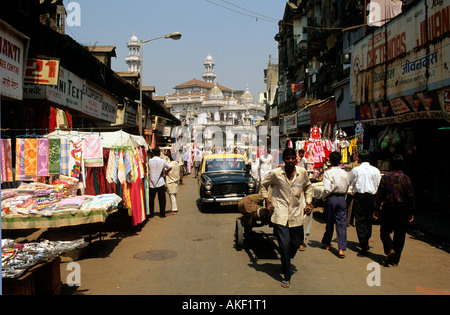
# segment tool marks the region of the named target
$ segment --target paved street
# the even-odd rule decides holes
[[[293,259],[293,273],[290,289],[281,288],[281,265],[272,231],[268,226],[254,229],[255,235],[246,250],[238,251],[234,248],[234,236],[235,222],[239,214],[229,209],[220,213],[202,213],[195,204],[198,197],[196,178],[187,176],[178,196],[180,210],[178,215],[161,218],[157,216],[149,221],[140,229],[126,233],[109,233],[102,242],[95,241],[86,249],[79,262],[81,269],[81,285],[75,289],[66,287],[64,293],[71,294],[102,295],[106,294],[197,295],[273,295],[372,294],[376,295],[399,294],[413,295],[436,294],[450,294],[450,261],[448,252],[408,234],[400,265],[396,267],[384,267],[372,263],[381,263],[384,256],[379,235],[379,225],[374,226],[370,253],[365,257],[359,257],[355,228],[348,227],[348,246],[345,259],[337,258],[337,244],[335,238],[330,252],[320,248],[320,243],[325,227],[320,208],[315,209],[315,217],[311,233],[306,242],[307,248]],[[65,271],[68,263],[62,263],[61,268],[62,280],[65,284],[69,271]]]

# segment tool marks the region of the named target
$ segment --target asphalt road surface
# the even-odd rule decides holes
[[[330,252],[322,249],[320,243],[325,227],[321,208],[315,208],[311,234],[306,239],[306,250],[298,253],[292,262],[293,275],[290,288],[281,288],[281,266],[276,241],[269,226],[253,229],[254,235],[245,248],[238,252],[234,245],[235,222],[239,215],[236,208],[225,208],[218,212],[202,212],[197,205],[198,194],[196,178],[186,176],[178,194],[179,214],[162,218],[156,216],[138,228],[108,233],[102,241],[93,241],[76,262],[77,270],[67,262],[61,264],[61,274],[65,294],[86,295],[187,295],[191,296],[220,295],[361,295],[450,295],[450,257],[448,252],[424,240],[420,234],[408,234],[400,263],[397,267],[385,267],[381,265],[384,255],[379,235],[379,226],[375,225],[370,243],[371,249],[367,256],[359,256],[356,232],[353,226],[348,227],[348,246],[345,259],[338,259],[335,233]],[[69,287],[67,283],[74,281],[73,270],[79,271],[78,285]],[[168,200],[167,209],[171,206]]]

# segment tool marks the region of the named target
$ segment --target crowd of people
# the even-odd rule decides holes
[[[323,194],[321,198],[325,201],[324,212],[327,224],[321,241],[323,249],[330,250],[334,230],[336,230],[338,253],[338,258],[344,258],[347,245],[347,216],[348,212],[346,199],[349,193],[353,194],[353,202],[352,211],[355,221],[356,232],[360,247],[360,253],[365,256],[370,249],[369,241],[372,236],[372,228],[373,218],[380,221],[380,236],[386,257],[383,263],[394,266],[399,263],[405,240],[407,224],[414,219],[415,201],[411,180],[402,171],[402,156],[394,156],[390,162],[391,171],[382,175],[380,171],[369,163],[369,153],[364,151],[359,154],[360,164],[349,171],[344,168],[341,162],[342,154],[333,151],[329,156],[329,166],[323,174]],[[313,211],[313,189],[305,164],[303,150],[296,150],[292,148],[286,148],[282,155],[284,166],[274,167],[270,148],[258,157],[253,153],[249,156],[250,172],[260,186],[260,193],[265,202],[265,207],[271,214],[271,220],[279,247],[284,278],[281,285],[286,288],[290,287],[291,272],[290,262],[298,250],[304,250],[304,220]],[[162,154],[158,148],[150,152],[149,168],[150,172],[150,217],[154,217],[154,198],[158,194],[160,216],[165,218],[166,190],[171,204],[171,214],[178,213],[176,196],[178,192],[178,185],[182,183],[183,176],[191,172],[190,166],[192,161],[195,177],[199,175],[201,159],[206,155],[213,153],[196,150],[184,152],[182,161],[174,161],[172,154],[168,151]]]
[[[324,172],[323,181],[324,188],[322,198],[325,202],[324,212],[326,219],[326,229],[321,241],[323,249],[330,250],[334,229],[336,229],[339,258],[344,258],[347,244],[347,204],[346,199],[349,192],[353,193],[354,197],[353,211],[357,236],[360,246],[360,253],[365,256],[369,250],[369,240],[372,235],[372,223],[374,218],[380,220],[380,236],[386,256],[383,263],[394,266],[399,263],[405,240],[407,224],[414,219],[415,202],[412,183],[410,179],[402,171],[403,160],[401,156],[393,156],[390,163],[391,171],[383,175],[377,168],[369,164],[368,152],[363,151],[359,155],[360,165],[348,171],[343,168],[341,162],[341,154],[337,152],[332,152],[329,157],[330,167]],[[296,151],[292,148],[288,148],[283,151],[283,158],[284,166],[271,170],[266,177],[261,179],[261,192],[265,200],[266,206],[272,214],[271,221],[274,226],[274,234],[278,241],[284,278],[281,285],[287,289],[290,285],[291,274],[290,267],[290,262],[300,247],[304,239],[303,218],[311,213],[313,189],[307,173],[301,162]],[[272,188],[272,196],[269,200],[268,189]]]

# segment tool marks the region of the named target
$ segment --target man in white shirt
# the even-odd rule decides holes
[[[199,173],[202,159],[202,153],[198,148],[194,148],[193,150],[194,158],[194,171],[195,177],[196,179]]]
[[[351,186],[353,186],[354,198],[352,210],[354,216],[357,235],[361,248],[361,254],[366,254],[369,249],[369,240],[372,234],[372,219],[375,208],[375,198],[381,179],[380,171],[375,167],[369,164],[369,153],[366,151],[362,151],[359,155],[360,165],[352,169],[349,174],[349,181]]]
[[[336,230],[339,253],[338,258],[344,258],[345,256],[344,251],[346,250],[347,236],[347,211],[346,196],[349,186],[349,180],[347,172],[338,166],[341,160],[341,154],[335,151],[330,154],[329,158],[332,166],[329,170],[325,171],[323,178],[324,190],[322,197],[325,201],[326,228],[322,240],[323,248],[329,250],[330,248],[334,228],[334,224],[336,224]]]
[[[165,182],[163,172],[167,172],[172,169],[171,165],[166,161],[160,157],[160,150],[161,149],[157,148],[152,150],[152,157],[149,161],[149,177],[150,181],[149,188],[149,198],[150,218],[154,217],[154,201],[156,194],[158,194],[158,198],[161,218],[165,217],[166,196],[165,193]]]
[[[304,213],[309,214],[312,210],[312,198],[313,190],[306,170],[296,165],[297,161],[295,149],[288,148],[283,151],[283,160],[285,165],[270,171],[261,183],[261,194],[265,200],[266,206],[272,212],[271,221],[274,225],[274,233],[277,238],[280,250],[284,279],[281,285],[287,289],[290,285],[291,272],[290,261],[295,255],[304,238],[303,223]],[[272,186],[272,198],[269,200],[268,188]]]

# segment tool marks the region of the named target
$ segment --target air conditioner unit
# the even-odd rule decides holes
[[[351,53],[343,53],[341,56],[341,64],[350,64],[351,62]]]

